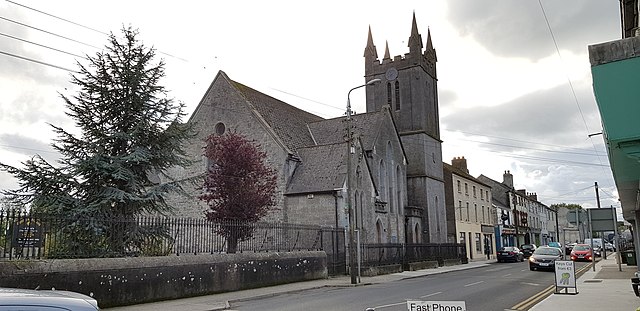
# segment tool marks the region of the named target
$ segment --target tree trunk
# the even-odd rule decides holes
[[[237,252],[238,240],[237,235],[232,233],[228,238],[227,236],[227,245],[228,245],[227,249],[227,253],[231,253],[229,254],[235,253]]]

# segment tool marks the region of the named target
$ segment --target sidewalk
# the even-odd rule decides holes
[[[624,310],[635,311],[640,305],[640,298],[636,297],[631,286],[631,280],[638,267],[634,266],[621,265],[623,272],[618,271],[618,266],[614,255],[609,255],[607,260],[602,260],[596,264],[596,272],[591,266],[577,281],[578,295],[552,294],[532,307],[530,304],[536,303],[538,299],[534,299],[528,304],[520,304],[516,310],[552,311],[561,310],[566,311],[581,310]],[[350,276],[333,277],[326,279],[294,283],[268,287],[189,298],[105,309],[111,311],[148,311],[181,310],[198,311],[221,310],[229,308],[231,302],[274,295],[286,292],[294,292],[323,287],[340,287],[361,286],[423,276],[482,267],[494,263],[495,259],[482,261],[474,261],[464,265],[448,266],[416,271],[406,271],[399,273],[361,278],[361,283],[356,285],[350,284]],[[552,286],[546,293],[552,292],[556,289]]]
[[[628,266],[624,264],[621,265],[622,271],[619,271],[615,254],[609,254],[606,260],[602,260],[596,264],[596,272],[591,266],[576,282],[578,295],[557,294],[553,294],[534,306],[528,310],[535,311],[547,311],[564,310],[562,311],[607,310],[634,311],[640,307],[640,298],[635,296],[634,292],[631,285],[631,279],[637,270],[637,266]]]

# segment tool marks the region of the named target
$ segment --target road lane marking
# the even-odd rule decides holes
[[[527,285],[536,286],[540,286],[540,284],[534,283],[523,282],[520,284]]]
[[[517,304],[510,309],[504,309],[507,310],[527,310],[529,309],[549,296],[556,291],[555,283],[527,299]],[[587,270],[592,267],[590,265],[586,265],[576,271],[576,278],[578,279]]]
[[[440,294],[443,292],[434,292],[436,293],[432,293],[427,295],[420,296],[419,298],[424,298]]]
[[[400,305],[406,305],[406,301],[404,302],[396,303],[378,306],[375,306],[374,309],[375,310],[392,307]],[[440,294],[442,294],[442,292],[435,292],[433,293],[421,296],[418,298],[424,298]],[[407,299],[407,301],[410,300],[412,299]]]
[[[472,283],[465,285],[463,286],[466,287],[477,285],[485,282],[483,281],[480,281]]]
[[[511,273],[504,275],[504,277],[507,277],[512,275],[512,273]]]
[[[404,302],[399,302],[401,303],[396,303],[392,304],[377,306],[373,307],[374,310],[378,310],[379,309],[391,307],[401,305],[405,305],[408,303]]]
[[[527,310],[539,302],[546,297],[551,294],[551,292],[555,290],[555,284],[551,285],[543,290],[527,299],[516,305],[511,308],[511,309],[516,310]]]

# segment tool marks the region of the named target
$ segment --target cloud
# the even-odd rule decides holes
[[[451,23],[461,35],[471,37],[493,54],[503,57],[520,57],[536,60],[557,53],[540,5],[538,1],[484,0],[467,1],[463,0],[448,0],[448,18]],[[594,43],[613,40],[619,35],[619,3],[612,1],[588,0],[580,1],[541,1],[552,31],[560,50],[569,50],[574,53],[586,53],[585,41]]]
[[[28,156],[30,157],[39,154],[46,160],[53,164],[58,158],[58,153],[52,148],[50,144],[37,139],[21,135],[22,134],[0,134],[0,144],[3,148],[11,151],[17,154]]]
[[[581,103],[579,111],[568,85],[562,85],[550,89],[540,90],[521,96],[510,102],[501,105],[476,107],[458,110],[455,114],[446,115],[441,119],[444,128],[489,136],[500,136],[532,141],[543,141],[560,145],[586,141],[588,134],[584,126],[585,120],[591,122],[599,116],[594,104],[587,102]],[[590,126],[594,128],[601,126],[597,123]]]

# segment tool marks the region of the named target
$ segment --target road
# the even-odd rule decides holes
[[[531,301],[531,297],[547,289],[554,284],[554,272],[530,271],[527,261],[515,263],[497,263],[484,267],[427,276],[374,285],[351,287],[329,287],[279,295],[252,300],[231,303],[231,310],[273,310],[286,311],[301,310],[308,311],[321,310],[352,311],[373,308],[377,311],[392,311],[407,310],[407,300],[431,301],[465,301],[467,310],[480,311],[512,310],[526,310],[533,304],[523,304],[524,301]],[[576,263],[576,270],[580,270],[587,263]]]

